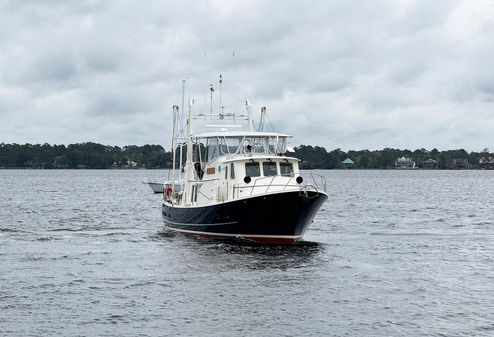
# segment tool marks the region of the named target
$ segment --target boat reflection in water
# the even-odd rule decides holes
[[[158,233],[157,239],[164,240],[190,248],[191,254],[196,254],[202,261],[206,258],[208,263],[213,264],[218,264],[228,269],[230,265],[232,269],[248,269],[255,270],[278,269],[285,270],[304,267],[317,266],[328,258],[326,251],[326,245],[311,241],[300,241],[290,245],[268,245],[240,239],[205,239],[182,235],[176,232],[166,230]],[[197,257],[188,255],[187,259],[193,260]]]

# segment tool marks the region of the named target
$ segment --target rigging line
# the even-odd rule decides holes
[[[278,132],[278,130],[276,129],[271,121],[271,119],[270,119],[268,114],[266,112],[266,116],[270,125],[272,130],[274,131],[272,132]]]

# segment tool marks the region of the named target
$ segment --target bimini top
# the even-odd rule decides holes
[[[249,137],[261,138],[270,137],[268,138],[277,137],[287,137],[289,138],[293,136],[285,134],[278,133],[272,132],[268,132],[246,131],[242,131],[223,131],[209,132],[197,134],[190,136],[193,138],[207,138],[224,137],[228,138]]]

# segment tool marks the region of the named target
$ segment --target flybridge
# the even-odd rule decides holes
[[[220,156],[242,155],[249,156],[255,155],[284,156],[287,151],[287,140],[290,136],[283,134],[264,132],[258,132],[248,131],[244,132],[238,131],[231,131],[227,132],[212,132],[195,135],[191,137],[193,144],[199,148],[201,143],[207,151],[205,157],[209,163]]]

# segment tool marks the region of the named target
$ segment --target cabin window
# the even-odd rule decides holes
[[[234,165],[232,162],[230,165],[230,177],[232,180],[236,178],[235,177]]]
[[[261,176],[260,175],[260,166],[259,162],[249,162],[245,163],[246,176],[253,177]]]
[[[229,179],[228,178],[228,166],[225,166],[224,170],[225,168],[225,180]]]
[[[293,164],[288,162],[280,162],[280,174],[283,176],[293,176]]]
[[[275,162],[263,162],[263,170],[264,176],[276,176],[277,174],[277,166]]]
[[[234,138],[230,138],[222,137],[223,138],[219,138],[220,150],[220,154],[225,155],[238,153],[240,149],[240,145],[242,139],[238,137]]]
[[[206,151],[206,157],[208,161],[208,162],[212,162],[215,158],[219,156],[219,148],[218,139],[214,138],[211,138],[207,140]]]

